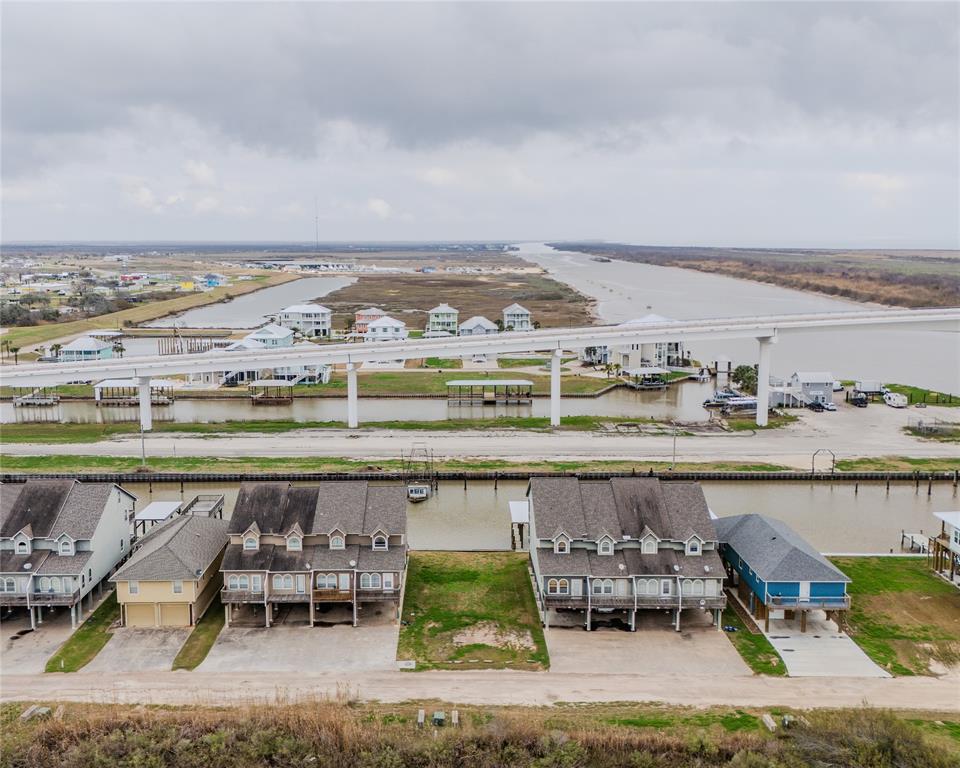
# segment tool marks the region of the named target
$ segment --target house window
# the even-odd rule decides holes
[[[238,575],[233,574],[228,577],[227,584],[228,589],[234,590],[238,589]]]
[[[687,554],[692,555],[700,555],[700,544],[698,540],[692,538],[687,544]]]
[[[55,593],[61,593],[61,581],[59,577],[51,577],[51,590]]]
[[[614,590],[613,580],[609,579],[597,579],[592,582],[592,591],[594,595],[612,595]]]
[[[373,550],[388,550],[388,539],[384,536],[376,536],[373,540]]]
[[[318,589],[337,589],[337,575],[332,573],[328,574],[321,574],[317,574],[316,583]]]
[[[183,590],[183,580],[175,580],[173,583],[173,594],[182,594]]]
[[[25,540],[19,540],[16,544],[16,554],[29,554],[29,543]]]
[[[672,591],[672,581],[668,579],[661,580],[660,589],[661,596],[667,596],[671,595]]]
[[[256,538],[251,536],[244,539],[243,548],[248,551],[252,550],[256,550],[258,547],[258,542]]]
[[[548,594],[561,595],[568,595],[570,591],[568,579],[549,579],[547,587]]]
[[[329,548],[333,550],[341,550],[345,549],[345,542],[343,537],[339,535],[331,536]]]
[[[383,590],[394,590],[394,578],[395,574],[391,573],[383,573]]]
[[[59,555],[72,555],[72,544],[69,540],[65,539],[59,542]],[[122,539],[121,541],[121,548],[122,546]]]
[[[302,551],[302,540],[296,536],[292,536],[287,539],[287,549],[294,551]]]
[[[693,596],[704,596],[704,582],[699,579],[693,581]]]
[[[139,581],[128,581],[128,590],[131,595],[139,594]]]
[[[569,549],[569,545],[566,539],[558,539],[555,543],[554,551],[559,554],[563,554],[568,553]]]
[[[238,579],[238,585],[239,589],[244,591],[249,589],[249,577],[245,574],[241,574]]]
[[[607,539],[604,539],[599,542],[598,547],[598,554],[605,555],[609,555],[613,553],[613,542]]]
[[[646,538],[643,543],[643,554],[657,554],[657,542],[652,538]]]
[[[379,573],[362,573],[360,579],[360,589],[377,589],[381,588],[381,577]]]
[[[262,592],[262,576],[258,574],[251,576],[251,591],[257,593]]]
[[[682,582],[682,594],[685,596],[691,595],[693,587],[693,581],[687,579]]]

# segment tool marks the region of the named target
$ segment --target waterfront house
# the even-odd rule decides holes
[[[517,303],[514,303],[503,309],[503,326],[505,331],[530,331],[534,329],[531,313],[525,308]]]
[[[355,314],[354,332],[357,334],[365,334],[368,329],[369,323],[387,316],[384,310],[374,307],[369,307],[364,309],[358,310]]]
[[[456,335],[458,328],[458,320],[459,314],[457,310],[445,303],[443,303],[429,310],[427,324],[425,329],[426,333]]]
[[[270,323],[247,335],[244,339],[260,342],[268,349],[277,348],[284,348],[293,346],[294,340],[294,332],[290,328],[286,328],[273,323]]]
[[[930,538],[929,549],[934,570],[942,575],[952,583],[960,586],[960,511],[937,512],[933,515],[941,521],[941,529],[939,534]]]
[[[59,352],[59,361],[64,362],[77,362],[109,359],[113,357],[113,344],[88,336],[82,336],[63,346]]]
[[[136,497],[117,485],[109,483],[82,483],[76,480],[29,480],[22,484],[5,484],[0,487],[0,606],[27,608],[32,626],[42,621],[44,608],[69,607],[72,625],[82,619],[82,599],[89,595],[92,607],[93,591],[130,552],[130,528]]]
[[[265,626],[270,626],[277,605],[298,606],[306,610],[311,627],[325,608],[339,604],[352,608],[352,623],[357,625],[359,609],[372,602],[392,603],[398,612],[407,561],[406,524],[406,489],[401,485],[375,486],[363,481],[343,481],[296,487],[284,482],[242,483],[229,527],[230,540],[222,562],[223,588],[221,595],[229,624],[244,607],[258,611],[262,607]]]
[[[207,288],[214,288],[229,285],[229,279],[227,276],[217,273],[209,273],[203,276],[203,282]]]
[[[498,328],[496,324],[485,317],[481,316],[474,316],[459,325],[459,336],[472,336],[493,335],[498,333]]]
[[[125,627],[182,627],[195,625],[205,612],[220,590],[222,581],[219,570],[224,549],[227,543],[229,523],[222,519],[190,514],[185,514],[168,520],[152,529],[147,535],[138,540],[131,556],[109,580],[117,584],[117,597],[121,610],[121,621]]]
[[[799,615],[801,631],[806,631],[807,612],[820,609],[841,624],[841,614],[851,606],[846,586],[851,580],[785,523],[775,518],[752,513],[720,518],[715,522],[720,542],[720,552],[741,601],[753,616],[764,621],[765,630],[769,630],[769,619],[792,619]]]
[[[388,316],[384,316],[368,323],[366,332],[364,334],[364,341],[369,342],[394,341],[402,340],[408,338],[408,333],[405,323]]]
[[[576,478],[533,478],[527,490],[530,530],[530,555],[545,627],[562,614],[574,612],[588,631],[596,614],[619,618],[634,631],[638,610],[667,610],[679,631],[682,611],[711,611],[717,627],[726,601],[722,588],[724,572],[717,548],[717,537],[701,487],[692,482],[663,482],[655,478],[622,477],[601,481],[582,481]]]
[[[331,334],[332,324],[332,311],[324,306],[313,303],[306,303],[288,306],[280,311],[278,317],[278,325],[285,328],[298,330],[303,336],[328,338]]]
[[[657,367],[666,369],[683,367],[686,356],[683,342],[679,340],[671,341],[649,341],[641,343],[615,346],[611,348],[604,346],[587,347],[580,354],[581,361],[594,365],[615,365],[622,369],[650,367]],[[648,315],[622,323],[617,327],[624,327],[675,322],[673,319],[654,314]]]
[[[798,394],[801,401],[807,404],[814,402],[822,403],[832,401],[834,380],[832,372],[801,372],[793,373],[790,379],[790,387]]]

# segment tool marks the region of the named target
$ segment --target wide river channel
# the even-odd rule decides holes
[[[888,493],[884,483],[834,483],[782,482],[768,483],[746,482],[702,482],[710,509],[718,516],[755,512],[769,514],[786,521],[817,548],[827,553],[898,553],[901,529],[915,533],[936,528],[932,512],[957,508],[957,491],[950,482],[934,483],[929,497],[925,482],[918,489],[910,482],[892,483]],[[504,550],[510,547],[509,501],[524,499],[526,486],[524,481],[501,481],[496,485],[491,481],[468,481],[466,489],[461,481],[442,481],[438,492],[425,502],[408,505],[408,536],[410,548],[422,550]],[[137,509],[154,500],[188,500],[197,493],[221,493],[225,495],[225,515],[232,514],[239,486],[235,483],[183,483],[153,483],[125,483],[125,487],[138,497]]]

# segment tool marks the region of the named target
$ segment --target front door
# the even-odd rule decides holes
[[[340,573],[339,576],[339,587],[340,591],[349,591],[350,587],[350,577],[348,573]]]
[[[663,579],[661,582],[661,596],[670,596],[671,592],[671,580],[667,579]]]
[[[384,573],[383,576],[383,590],[388,591],[393,590],[394,586],[394,574],[390,573]]]
[[[296,592],[300,594],[305,593],[305,574],[296,574]]]
[[[801,601],[809,601],[810,597],[810,581],[801,581],[799,584],[799,596]]]

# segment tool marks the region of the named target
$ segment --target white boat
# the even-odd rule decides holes
[[[430,497],[432,493],[432,488],[430,484],[422,483],[411,483],[407,485],[407,495],[409,500],[415,503],[423,501]]]

